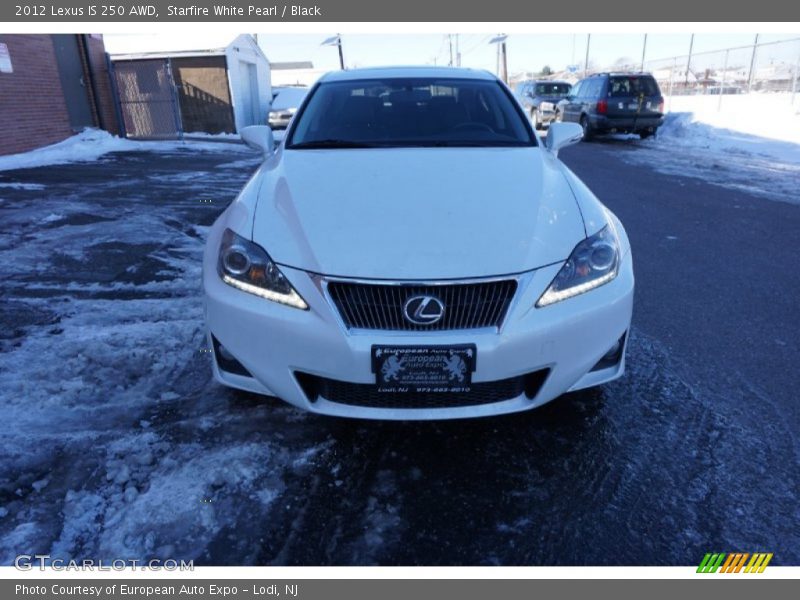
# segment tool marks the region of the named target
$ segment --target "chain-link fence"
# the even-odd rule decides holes
[[[681,95],[711,95],[720,96],[718,105],[722,105],[722,96],[750,93],[785,93],[792,104],[800,98],[800,37],[787,40],[764,43],[647,61],[643,64],[617,65],[601,70],[628,71],[649,71],[655,76],[664,95],[669,98]]]
[[[715,96],[718,109],[723,106],[723,97],[753,93],[771,94],[774,100],[800,107],[800,36],[786,40],[765,42],[713,51],[698,52],[665,58],[626,62],[617,61],[613,64],[599,65],[592,59],[591,51],[587,54],[586,63],[574,64],[563,71],[544,73],[533,71],[515,73],[510,80],[511,86],[523,80],[541,78],[562,79],[573,82],[589,74],[604,72],[651,72],[655,77],[670,109],[672,96]],[[714,100],[710,99],[703,104],[711,104]]]

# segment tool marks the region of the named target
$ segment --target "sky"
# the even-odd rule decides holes
[[[447,65],[450,59],[450,47],[447,34],[353,34],[342,35],[346,68],[370,66],[432,64]],[[587,34],[536,34],[510,34],[507,40],[508,72],[538,71],[546,65],[557,71],[562,70],[570,64],[583,65],[586,54]],[[256,34],[259,43],[270,61],[312,61],[315,69],[334,70],[340,68],[336,47],[319,45],[331,34],[286,34],[266,33]],[[220,34],[218,39],[204,32],[202,35],[180,34],[109,34],[105,36],[107,50],[112,53],[157,50],[194,49],[225,46],[233,37],[232,33]],[[620,60],[637,65],[641,60],[645,34],[591,34],[589,53],[590,64],[602,68],[609,67]],[[497,71],[497,47],[488,43],[495,32],[462,34],[457,37],[463,66]],[[645,57],[648,61],[688,54],[691,34],[648,34]],[[707,33],[695,35],[693,54],[752,44],[756,34]],[[793,63],[800,54],[800,42],[760,50],[760,56],[766,59],[772,56]],[[788,32],[784,34],[761,34],[760,41],[766,42],[800,37],[800,32]],[[733,53],[738,61],[749,60],[747,50]]]

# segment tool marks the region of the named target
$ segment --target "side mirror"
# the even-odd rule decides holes
[[[272,155],[274,148],[274,138],[272,130],[269,126],[263,125],[254,125],[243,128],[240,134],[243,142],[253,149],[260,150],[266,156]]]
[[[578,123],[558,122],[552,122],[549,127],[545,141],[545,145],[555,156],[560,149],[579,142],[583,137],[583,129]]]

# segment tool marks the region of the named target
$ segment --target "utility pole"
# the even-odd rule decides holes
[[[498,48],[497,60],[498,64],[497,68],[499,76],[505,83],[508,83],[507,58],[506,40],[508,36],[505,34],[500,34],[490,40],[488,44],[496,44]]]
[[[502,80],[506,83],[508,83],[507,57],[507,49],[506,42],[505,40],[501,43],[502,67]]]
[[[457,67],[461,67],[461,56],[459,44],[459,34],[455,34],[455,55],[456,65]]]
[[[344,62],[342,44],[341,34],[337,34],[337,35],[326,39],[319,45],[324,46],[337,46],[338,50],[340,69],[343,70],[345,69]]]
[[[685,76],[684,89],[688,88],[688,80],[691,62],[693,47],[693,45],[695,34],[691,34],[690,41],[686,70]]]
[[[640,71],[644,71],[645,57],[647,42],[648,34],[644,33],[644,37],[642,55]]]
[[[588,74],[588,70],[589,56],[590,46],[591,34],[587,34],[586,52],[585,57],[584,72],[584,76],[585,78]]]
[[[449,52],[449,56],[450,56],[448,65],[452,67],[454,65],[453,44],[452,34],[448,34]]]
[[[752,86],[754,73],[754,69],[757,50],[759,37],[759,34],[756,34],[755,37],[749,70],[748,79],[748,93],[750,93]]]

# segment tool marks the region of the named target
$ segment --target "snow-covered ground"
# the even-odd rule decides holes
[[[154,144],[143,153],[130,142],[84,136],[65,144],[70,154],[51,148],[14,161],[22,164],[89,156],[124,147],[127,168],[120,170],[113,159],[96,162],[88,169],[80,164],[13,173],[35,175],[37,183],[11,182],[0,189],[3,226],[0,235],[0,276],[3,280],[0,386],[5,427],[0,453],[0,564],[10,564],[16,554],[41,552],[63,557],[97,556],[138,557],[175,555],[201,559],[216,538],[230,530],[246,530],[247,520],[266,514],[282,490],[285,472],[300,472],[325,446],[311,443],[291,453],[260,429],[264,418],[295,421],[295,411],[254,403],[236,417],[224,416],[237,397],[209,384],[199,284],[202,243],[207,225],[236,192],[259,161],[245,146],[215,144],[215,161],[204,162],[202,146]],[[170,175],[192,173],[176,187]],[[243,535],[237,544],[258,546]],[[106,172],[102,182],[91,177]]]
[[[186,134],[188,141],[136,141],[118,137],[97,129],[87,128],[82,132],[57,143],[20,154],[0,156],[0,172],[15,169],[20,169],[77,162],[91,162],[111,152],[142,151],[171,151],[191,144],[194,150],[219,150],[218,142],[239,142],[239,135],[228,134],[212,135],[201,133]]]
[[[629,344],[628,376],[602,390],[578,394],[528,414],[456,423],[367,423],[315,417],[274,400],[236,393],[212,382],[203,325],[200,262],[206,230],[260,162],[257,155],[240,144],[150,143],[132,147],[124,140],[124,152],[53,167],[0,172],[0,411],[5,427],[0,443],[0,564],[10,564],[17,554],[47,554],[64,559],[175,558],[213,564],[688,564],[710,547],[767,548],[786,562],[798,561],[796,443],[784,414],[740,374],[724,372],[712,393],[681,376],[668,347],[633,328]],[[630,147],[626,154],[657,152],[647,142]],[[46,160],[86,158],[94,150]]]
[[[631,163],[650,166],[662,172],[698,178],[765,197],[800,204],[800,93],[793,106],[789,93],[724,95],[720,106],[720,96],[676,96],[668,101],[669,112],[656,138],[637,143],[634,151],[623,153],[625,160]]]

